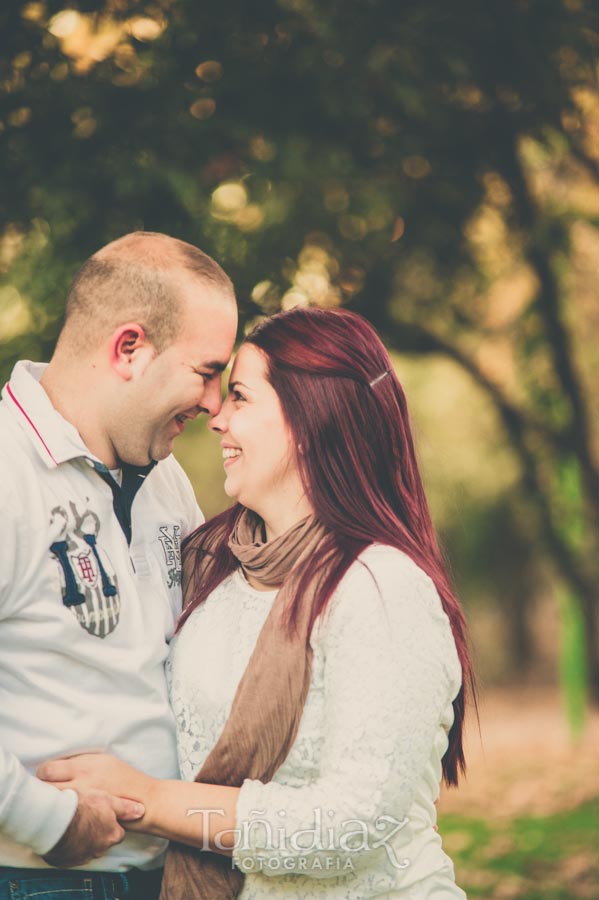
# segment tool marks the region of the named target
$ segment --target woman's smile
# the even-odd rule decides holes
[[[231,465],[240,457],[242,452],[240,448],[229,445],[223,444],[222,449],[223,463],[226,468]]]

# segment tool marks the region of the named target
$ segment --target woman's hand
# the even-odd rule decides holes
[[[53,784],[60,789],[70,788],[78,791],[93,789],[101,790],[115,797],[122,797],[138,801],[145,805],[156,780],[136,769],[115,756],[108,754],[89,753],[61,759],[52,760],[42,763],[38,768],[36,774],[42,780]]]

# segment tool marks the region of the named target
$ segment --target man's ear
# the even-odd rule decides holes
[[[124,380],[130,380],[137,372],[141,372],[155,355],[155,350],[153,346],[147,339],[143,328],[139,323],[129,322],[118,327],[111,337],[109,350],[111,367]]]

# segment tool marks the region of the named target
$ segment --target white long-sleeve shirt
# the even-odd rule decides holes
[[[241,788],[237,808],[238,843],[234,863],[247,874],[241,900],[298,898],[305,900],[364,900],[376,898],[455,900],[466,896],[455,884],[452,862],[442,850],[440,837],[434,829],[442,761],[453,719],[452,703],[461,685],[461,669],[449,623],[431,580],[406,555],[391,547],[372,545],[348,570],[311,638],[313,657],[311,683],[297,736],[285,762],[269,784],[247,779]],[[183,779],[193,780],[223,729],[238,685],[277,592],[257,592],[237,570],[193,613],[172,643],[167,669],[173,708],[176,716],[179,763]]]
[[[181,606],[180,541],[202,521],[190,483],[172,456],[157,465],[141,482],[131,507],[132,537],[130,546],[113,509],[113,496],[107,471],[83,444],[77,431],[54,409],[39,382],[44,366],[19,362],[2,394],[0,406],[0,500],[3,526],[0,541],[0,866],[45,867],[41,856],[58,842],[76,809],[76,794],[41,782],[33,775],[38,764],[49,758],[96,750],[112,752],[158,778],[177,777],[175,727],[169,704],[164,668],[168,645]],[[83,868],[114,871],[157,864],[166,843],[153,837],[129,834],[123,842]]]

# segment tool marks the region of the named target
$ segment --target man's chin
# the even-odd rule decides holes
[[[156,462],[156,463],[167,458],[173,452],[174,444],[174,439],[165,444],[158,447],[151,447],[150,456],[146,465],[151,461]]]
[[[143,451],[124,453],[119,460],[120,464],[124,463],[137,468],[144,468],[151,464],[159,461],[167,457],[172,452],[172,448],[160,447],[153,447],[144,453]]]

